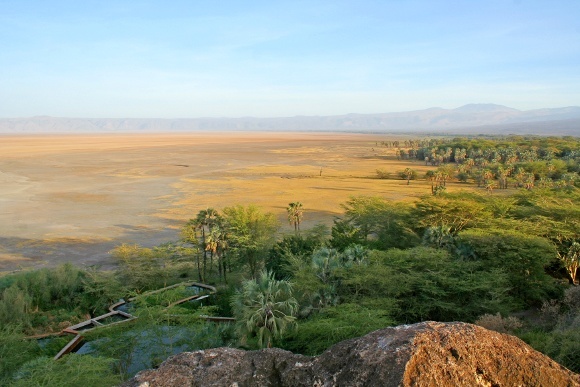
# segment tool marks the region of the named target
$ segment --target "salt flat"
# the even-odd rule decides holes
[[[388,139],[383,135],[316,133],[206,133],[141,134],[0,136],[0,271],[14,270],[21,267],[51,265],[63,262],[112,265],[108,251],[120,243],[136,243],[147,246],[178,239],[179,227],[200,210],[209,207],[220,209],[229,205],[255,203],[279,216],[283,231],[290,231],[285,210],[289,202],[302,201],[305,209],[305,228],[321,221],[330,225],[334,217],[342,212],[340,205],[353,195],[378,195],[394,199],[411,199],[428,192],[427,183],[418,181],[409,186],[400,180],[379,180],[374,178],[376,168],[390,169],[394,174],[408,166],[419,170],[427,169],[419,163],[398,162],[378,142]]]

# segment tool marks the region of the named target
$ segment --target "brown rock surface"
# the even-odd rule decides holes
[[[575,374],[533,349],[518,338],[488,330],[471,324],[425,322],[379,330],[362,337],[338,343],[317,357],[308,357],[277,349],[270,349],[258,351],[245,351],[229,348],[219,348],[179,354],[167,360],[158,369],[142,371],[124,386],[164,386],[404,386],[580,386],[580,375]]]

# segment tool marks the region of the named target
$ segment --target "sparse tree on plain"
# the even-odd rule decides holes
[[[288,216],[288,220],[294,227],[295,232],[298,233],[300,229],[300,224],[303,217],[303,206],[301,202],[293,202],[288,204],[287,210]]]

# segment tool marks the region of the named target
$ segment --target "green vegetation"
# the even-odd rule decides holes
[[[277,235],[278,223],[274,215],[251,205],[202,210],[182,227],[181,240],[152,248],[122,244],[111,252],[119,267],[114,271],[84,270],[70,265],[6,275],[0,279],[0,385],[29,385],[55,383],[62,385],[112,385],[141,369],[152,367],[176,352],[240,343],[248,349],[275,345],[307,355],[317,355],[333,344],[386,326],[430,320],[476,322],[489,328],[514,333],[574,371],[580,371],[580,315],[578,273],[580,254],[580,142],[576,139],[510,137],[408,141],[404,144],[391,142],[383,145],[399,149],[398,158],[436,166],[424,176],[433,190],[414,202],[392,202],[379,197],[354,196],[343,205],[344,211],[330,230],[322,225],[302,230],[303,206],[299,201],[288,204],[288,220],[294,230],[286,235]],[[63,337],[42,345],[24,336],[57,331],[106,312],[108,306],[122,297],[135,296],[131,311],[139,319],[86,332],[90,356],[70,355],[56,362],[50,359],[63,346]],[[219,292],[200,303],[173,304],[188,295],[183,286],[155,294],[147,291],[193,279],[216,286]],[[205,316],[235,316],[236,324],[207,323]],[[472,190],[447,192],[450,182],[457,180]],[[411,166],[401,176],[408,182],[418,177]]]
[[[271,272],[262,271],[258,278],[244,281],[240,290],[232,298],[232,309],[237,322],[237,330],[244,345],[251,335],[255,335],[259,347],[271,347],[273,340],[281,337],[287,329],[295,324],[295,320],[298,304],[292,293],[292,285],[286,280],[276,280]]]

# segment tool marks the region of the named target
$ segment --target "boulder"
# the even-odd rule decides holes
[[[184,353],[168,358],[158,369],[142,371],[124,385],[129,387],[185,386],[425,386],[580,386],[580,375],[573,373],[531,347],[516,337],[491,331],[475,325],[456,322],[450,323],[424,322],[379,330],[358,338],[344,341],[333,346],[317,357],[309,357],[278,349],[267,349],[256,351],[247,351],[230,348],[219,348]]]

